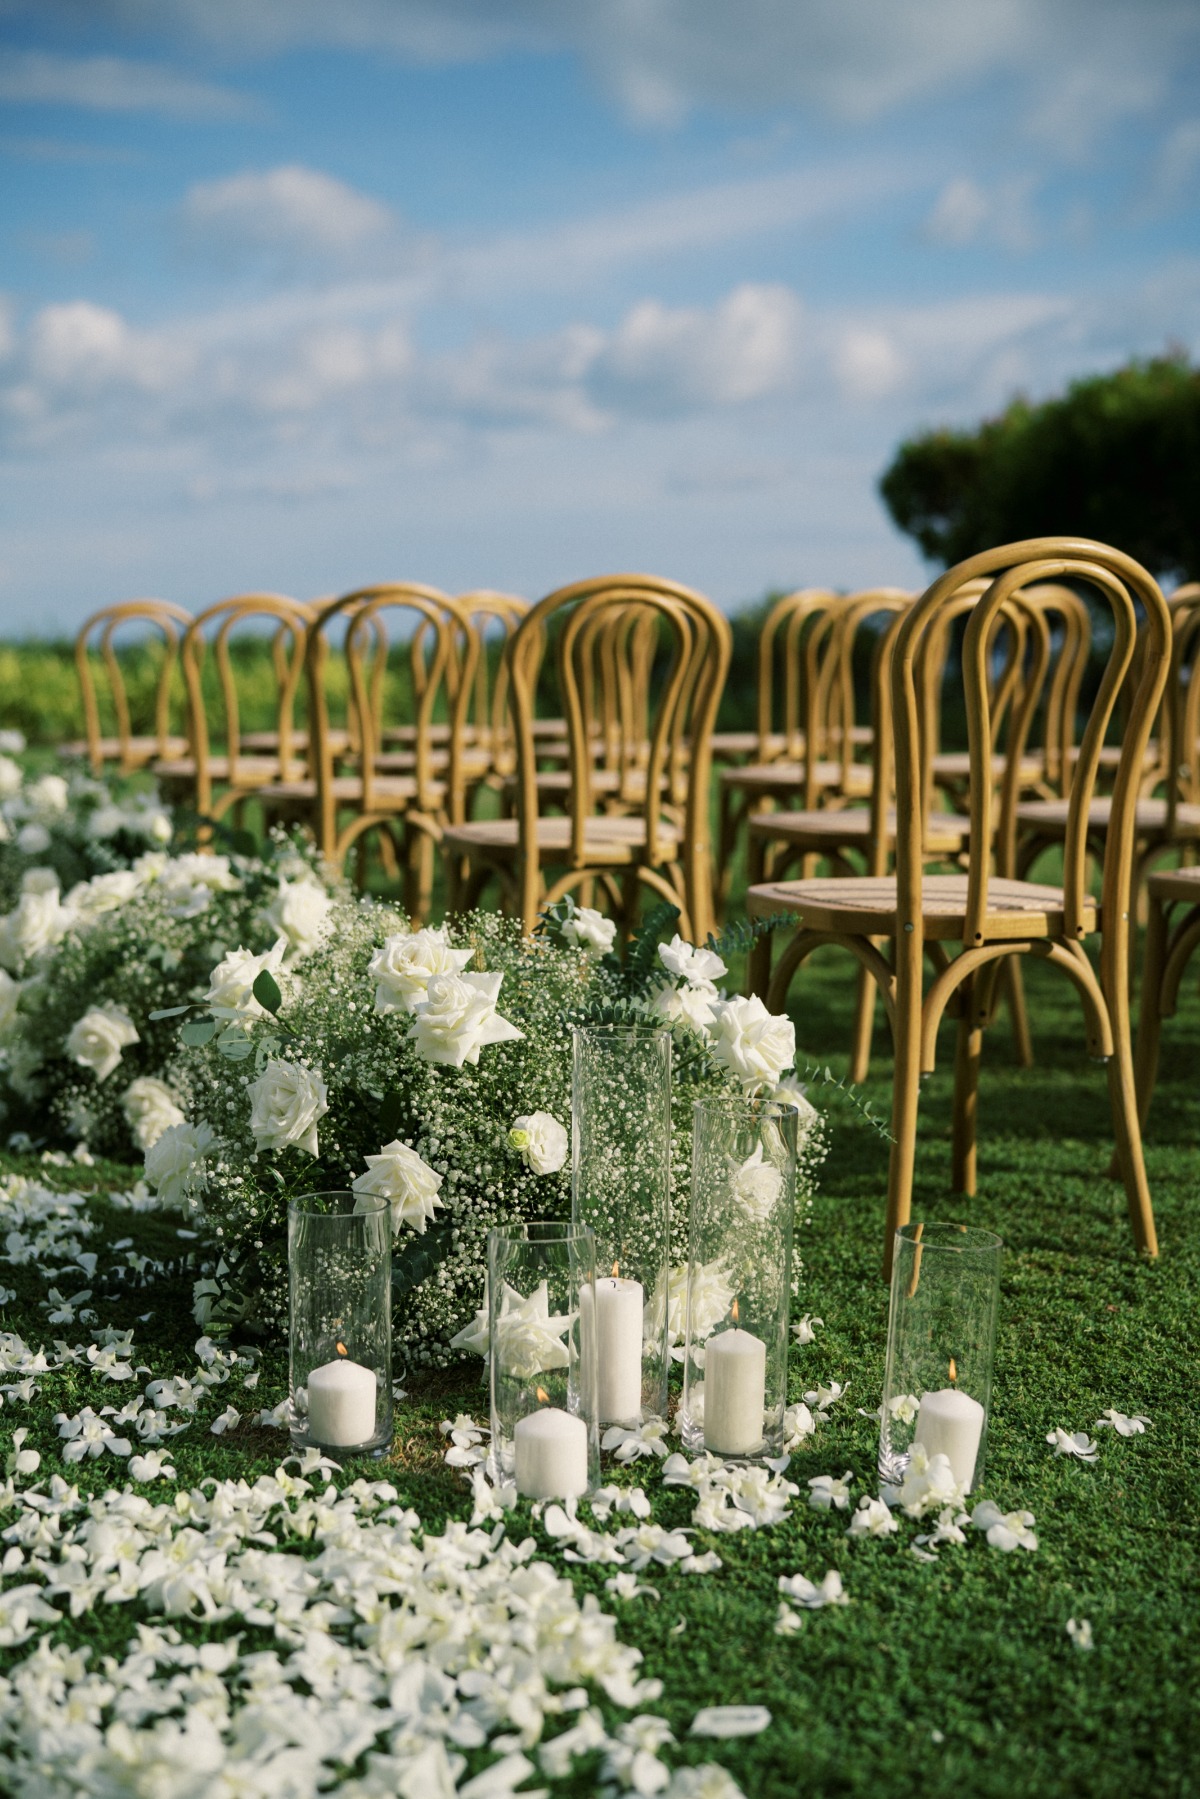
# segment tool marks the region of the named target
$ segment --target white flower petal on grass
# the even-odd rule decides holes
[[[1026,1510],[1017,1510],[1004,1514],[993,1501],[982,1501],[970,1516],[973,1528],[984,1532],[989,1545],[1009,1554],[1019,1547],[1031,1552],[1037,1550],[1038,1540],[1032,1528],[1035,1522],[1034,1514]]]
[[[420,1056],[428,1062],[460,1068],[466,1064],[477,1065],[483,1046],[522,1039],[524,1033],[498,1014],[496,1006],[503,975],[498,973],[441,974],[431,978],[424,996],[413,1006],[414,1018],[408,1034]]]
[[[710,1051],[716,1060],[751,1089],[765,1083],[775,1084],[795,1059],[795,1030],[790,1018],[770,1014],[761,998],[754,996],[716,1002],[709,1043]]]
[[[689,944],[677,932],[669,944],[658,945],[658,954],[663,967],[670,973],[690,985],[707,985],[719,980],[728,972],[726,964],[715,951]]]
[[[1053,1446],[1056,1455],[1061,1456],[1074,1457],[1084,1462],[1096,1462],[1099,1453],[1097,1446],[1084,1432],[1071,1433],[1060,1427],[1056,1427],[1046,1435],[1046,1442]]]
[[[690,1728],[690,1735],[726,1739],[757,1735],[770,1726],[773,1717],[769,1709],[760,1705],[723,1705],[703,1708],[695,1715]]]
[[[598,957],[611,953],[615,942],[617,926],[614,920],[604,917],[598,910],[588,907],[575,907],[569,917],[564,920],[561,929],[564,940],[576,947],[585,950],[589,956]]]
[[[844,1590],[840,1572],[830,1568],[819,1583],[815,1583],[799,1572],[790,1576],[780,1576],[777,1583],[779,1592],[805,1610],[816,1610],[835,1605],[845,1605],[850,1603],[850,1597]]]
[[[213,1421],[210,1427],[211,1433],[219,1436],[238,1425],[242,1415],[231,1405],[225,1409],[219,1417]]]
[[[296,1145],[315,1158],[319,1154],[317,1124],[328,1110],[327,1089],[319,1071],[294,1062],[271,1059],[260,1077],[246,1088],[251,1104],[249,1127],[259,1151]]]
[[[549,1113],[539,1111],[516,1117],[508,1134],[509,1142],[521,1155],[525,1163],[535,1174],[544,1175],[558,1172],[566,1162],[570,1147],[570,1137],[563,1125]]]
[[[601,1448],[606,1451],[615,1451],[615,1459],[625,1465],[641,1457],[666,1458],[668,1454],[667,1436],[669,1427],[664,1419],[650,1418],[637,1427],[629,1428],[619,1425],[610,1426],[601,1439]]]
[[[418,1002],[424,999],[431,979],[437,975],[462,973],[474,958],[473,949],[456,949],[451,946],[444,928],[426,928],[389,935],[371,957],[367,973],[376,982],[374,1006],[377,1013],[413,1013]]]
[[[41,1457],[38,1451],[24,1449],[23,1445],[28,1433],[27,1427],[21,1427],[14,1431],[12,1440],[13,1449],[6,1459],[5,1471],[8,1476],[21,1476],[31,1474],[37,1471],[41,1463]]]
[[[1127,1415],[1113,1408],[1108,1408],[1096,1422],[1095,1428],[1112,1427],[1121,1437],[1128,1437],[1138,1434],[1142,1434],[1151,1423],[1150,1417],[1139,1414]]]
[[[393,1235],[406,1225],[417,1234],[424,1235],[427,1223],[434,1220],[436,1209],[445,1203],[437,1196],[444,1177],[428,1165],[415,1150],[396,1139],[381,1148],[380,1154],[366,1156],[367,1170],[354,1179],[352,1186],[356,1193],[384,1198],[389,1200]]]
[[[841,1478],[828,1475],[813,1477],[808,1480],[810,1492],[809,1503],[812,1508],[829,1512],[831,1508],[846,1511],[850,1501],[853,1476],[851,1470],[846,1470]]]
[[[899,1526],[884,1500],[864,1495],[851,1519],[847,1535],[858,1537],[881,1538],[896,1532]]]
[[[808,1315],[804,1315],[797,1323],[792,1326],[792,1333],[799,1345],[804,1346],[814,1341],[816,1329],[824,1324],[823,1319]]]
[[[1092,1625],[1088,1619],[1077,1620],[1073,1617],[1068,1619],[1066,1626],[1066,1632],[1078,1651],[1091,1651],[1095,1646],[1093,1636]]]
[[[125,1009],[110,1001],[89,1009],[74,1025],[68,1035],[64,1046],[66,1054],[80,1066],[90,1069],[99,1083],[106,1080],[119,1064],[124,1049],[141,1040],[131,1017]]]
[[[930,1457],[922,1443],[913,1442],[907,1466],[901,1484],[885,1486],[883,1497],[889,1505],[900,1507],[911,1518],[920,1518],[932,1511],[961,1506],[965,1497],[964,1491],[955,1478],[948,1456],[940,1452]]]
[[[177,1476],[174,1467],[170,1466],[164,1453],[151,1448],[146,1454],[133,1455],[130,1459],[128,1465],[130,1476],[136,1482],[147,1483],[160,1479],[176,1480]]]
[[[783,1444],[785,1451],[790,1452],[799,1447],[813,1435],[816,1427],[816,1421],[807,1404],[803,1402],[796,1402],[785,1409],[783,1424]]]

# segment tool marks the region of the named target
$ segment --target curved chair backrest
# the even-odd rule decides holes
[[[1050,670],[1041,711],[1041,742],[1045,784],[1065,799],[1069,791],[1082,684],[1090,654],[1092,638],[1091,616],[1085,603],[1074,590],[1062,583],[1048,581],[1023,590],[1022,599],[1046,619],[1050,635]]]
[[[804,671],[799,649],[806,623],[836,599],[832,591],[821,588],[799,589],[783,596],[770,611],[759,634],[758,649],[757,724],[759,740],[758,753],[760,762],[770,759],[773,738],[781,734],[785,740],[785,755],[797,761],[803,751]],[[776,712],[777,691],[782,704]]]
[[[80,628],[75,641],[75,660],[83,707],[89,763],[94,774],[101,775],[106,759],[101,717],[91,658],[99,651],[116,722],[117,760],[121,772],[129,772],[146,759],[134,755],[128,694],[115,637],[136,625],[151,637],[162,637],[164,657],[156,692],[154,732],[158,756],[167,756],[170,733],[171,690],[183,632],[191,622],[191,614],[175,603],[153,599],[140,599],[107,606],[91,615]]]
[[[313,615],[311,606],[283,595],[256,592],[233,596],[208,607],[191,621],[183,640],[182,661],[189,702],[189,733],[196,765],[197,810],[207,815],[212,801],[212,733],[203,676],[207,652],[211,646],[216,672],[216,695],[213,703],[228,762],[226,777],[231,786],[238,786],[243,756],[241,702],[232,643],[247,626],[250,638],[268,648],[276,688],[274,709],[279,779],[290,780],[302,766],[295,747],[294,714],[296,692],[303,666],[307,631]]]
[[[970,763],[970,856],[963,942],[968,948],[983,940],[987,909],[995,808],[989,643],[997,615],[1019,600],[1020,591],[1052,581],[1089,586],[1113,614],[1113,641],[1099,690],[1084,731],[1068,803],[1062,888],[1067,936],[1083,936],[1089,813],[1104,738],[1136,645],[1138,601],[1146,614],[1144,663],[1121,752],[1104,857],[1103,882],[1104,954],[1126,975],[1128,951],[1128,917],[1138,780],[1155,713],[1167,678],[1170,653],[1170,615],[1158,586],[1142,567],[1123,553],[1083,538],[1038,538],[969,557],[935,581],[909,611],[898,630],[892,664],[892,698],[895,724],[898,901],[901,921],[915,928],[922,915],[924,844],[918,661],[922,644],[972,583],[967,627],[962,655]],[[1019,758],[1021,743],[1010,740],[1009,761]]]
[[[890,684],[891,659],[898,623],[915,599],[912,594],[893,588],[869,589],[847,597],[842,623],[846,638],[840,653],[849,668],[856,636],[869,619],[884,618],[889,621],[875,638],[871,659],[870,686],[870,717],[874,746],[870,800],[871,824],[867,874],[882,875],[887,871],[889,835],[887,813],[893,801],[894,785]],[[851,713],[846,723],[854,723]]]
[[[405,697],[405,724],[413,726],[415,809],[431,816],[443,811],[456,821],[464,815],[462,749],[479,648],[478,636],[459,602],[438,590],[415,583],[386,583],[355,590],[324,605],[314,622],[308,641],[309,707],[313,741],[312,758],[323,820],[332,828],[334,767],[338,752],[330,728],[326,681],[331,629],[344,624],[349,693],[351,743],[357,747],[359,790],[353,801],[364,813],[375,809],[376,759],[383,748],[390,706],[388,690],[388,621],[400,617],[411,686]],[[443,704],[449,719],[449,747],[446,771],[438,770],[432,727]]]
[[[527,599],[494,590],[478,589],[456,596],[480,640],[473,692],[470,698],[466,735],[473,747],[487,754],[494,773],[510,774],[515,763],[509,702],[509,670],[505,650],[510,637],[530,609]]]
[[[681,836],[692,895],[702,893],[711,880],[709,809],[712,732],[728,669],[733,639],[727,618],[705,597],[676,583],[640,575],[617,575],[577,583],[552,593],[532,608],[509,641],[508,651],[517,752],[517,792],[524,916],[536,911],[538,787],[537,746],[534,731],[537,685],[552,629],[568,746],[571,866],[584,867],[587,819],[595,812],[593,777],[598,734],[614,733],[623,785],[636,767],[642,779],[626,786],[627,804],[638,803],[645,822],[647,862],[658,860],[664,810],[669,805],[682,814]],[[666,673],[657,672],[654,653],[665,641],[669,656]]]
[[[1172,660],[1163,711],[1162,758],[1168,810],[1168,835],[1174,835],[1178,807],[1181,803],[1200,804],[1200,583],[1192,583],[1175,590],[1168,603],[1172,624]]]

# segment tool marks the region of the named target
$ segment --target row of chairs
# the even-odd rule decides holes
[[[241,595],[190,618],[163,602],[132,601],[87,620],[76,647],[88,734],[78,747],[95,767],[150,768],[168,796],[213,822],[255,800],[268,820],[305,822],[328,860],[340,865],[373,834],[391,874],[402,874],[405,902],[413,917],[425,917],[433,886],[435,846],[441,846],[451,906],[470,905],[494,879],[507,905],[531,929],[540,908],[571,892],[591,901],[601,889],[626,930],[632,929],[641,889],[679,905],[686,928],[702,940],[714,924],[708,814],[711,737],[731,655],[730,624],[708,600],[679,585],[634,575],[574,584],[532,606],[512,596],[481,592],[455,597],[413,584],[385,584],[312,605],[271,594]],[[133,735],[118,642],[132,627],[153,628],[163,644],[153,735]],[[247,731],[242,726],[237,645],[249,642],[269,664],[274,688],[272,729]],[[105,670],[117,722],[115,737],[103,737],[95,667]],[[186,734],[172,736],[170,702],[176,664],[186,693]]]

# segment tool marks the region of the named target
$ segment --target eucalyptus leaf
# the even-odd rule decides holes
[[[181,1027],[179,1035],[182,1043],[189,1047],[199,1047],[209,1042],[216,1033],[218,1027],[215,1021],[210,1018],[193,1019]]]
[[[155,1022],[184,1014],[191,1010],[190,1003],[185,1005],[155,1010],[151,1012],[148,1016],[150,1022]]]
[[[221,1054],[231,1060],[243,1060],[251,1054],[254,1048],[252,1040],[240,1032],[236,1026],[231,1026],[217,1041],[217,1047]]]

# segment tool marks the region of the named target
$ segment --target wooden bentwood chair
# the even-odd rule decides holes
[[[795,968],[818,946],[838,942],[871,971],[885,1000],[895,1046],[891,1152],[884,1271],[889,1273],[894,1231],[910,1217],[920,1075],[934,1069],[937,1027],[952,997],[959,1005],[954,1117],[953,1186],[970,1195],[976,1184],[976,1102],[983,1029],[990,1019],[1002,966],[1011,955],[1036,954],[1063,970],[1081,993],[1090,1055],[1106,1060],[1118,1155],[1136,1246],[1154,1256],[1157,1245],[1138,1122],[1129,1018],[1130,915],[1136,798],[1145,749],[1168,673],[1170,627],[1167,606],[1152,576],[1123,553],[1081,538],[1042,538],[999,548],[968,559],[935,581],[898,627],[892,665],[897,825],[895,876],[762,883],[747,895],[752,916],[793,911],[800,926],[771,980],[769,938],[755,948],[754,985],[778,1011]],[[994,788],[987,652],[992,620],[1019,590],[1048,580],[1088,584],[1113,613],[1114,641],[1080,747],[1072,789],[1061,886],[1043,885],[993,874]],[[920,715],[918,664],[923,640],[969,582],[983,578],[989,583],[973,602],[962,651],[971,768],[967,874],[926,876],[928,802],[920,743],[930,741],[929,722]],[[1088,814],[1104,738],[1137,639],[1136,599],[1146,614],[1143,668],[1128,720],[1113,796],[1099,904],[1085,889]],[[1099,936],[1099,974],[1094,970],[1083,943]],[[936,973],[926,993],[922,973],[927,955]],[[1019,771],[1020,733],[1008,750]],[[890,961],[870,939],[887,939]]]
[[[568,893],[603,887],[625,931],[632,929],[640,885],[681,907],[681,927],[702,942],[712,924],[712,872],[708,819],[711,732],[729,661],[731,638],[728,623],[708,600],[681,586],[644,576],[615,576],[579,583],[549,595],[522,620],[506,649],[516,755],[516,818],[453,824],[444,835],[452,910],[471,905],[490,877],[498,877],[507,904],[531,931],[541,908]],[[567,731],[568,777],[561,790],[547,791],[535,710],[539,676],[551,642]],[[646,652],[647,630],[668,649],[668,666],[661,678],[652,678]],[[546,814],[551,803],[566,813]]]
[[[128,774],[144,768],[159,759],[184,755],[189,748],[185,737],[171,734],[170,720],[173,689],[182,633],[191,624],[191,614],[172,602],[144,599],[111,605],[88,617],[75,640],[75,658],[85,723],[85,740],[62,746],[62,755],[86,757],[94,776],[102,776],[106,764],[115,763],[119,774]],[[142,637],[162,638],[163,661],[157,682],[153,734],[133,734],[128,694],[116,639],[133,629]],[[105,736],[91,658],[99,651],[116,728],[116,736]]]

